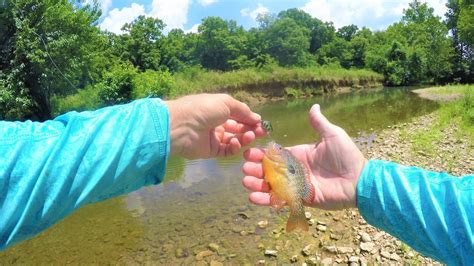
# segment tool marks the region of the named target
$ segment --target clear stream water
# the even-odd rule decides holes
[[[36,237],[0,252],[0,264],[63,264],[67,263],[134,264],[150,263],[155,264],[192,264],[203,255],[207,255],[200,263],[214,261],[237,264],[248,263],[255,264],[259,259],[277,260],[263,256],[263,248],[280,250],[278,261],[288,263],[292,254],[298,254],[304,244],[318,241],[310,235],[285,234],[281,231],[288,214],[284,211],[277,213],[269,208],[250,205],[247,200],[248,194],[241,184],[241,174],[242,156],[216,160],[188,160],[173,158],[169,161],[165,184],[145,188],[127,195],[85,207]],[[285,146],[317,141],[317,137],[309,125],[307,113],[313,103],[320,103],[322,111],[332,122],[344,128],[353,137],[374,133],[397,123],[408,122],[411,118],[431,112],[437,108],[436,104],[418,97],[408,89],[386,89],[322,96],[307,99],[273,102],[262,105],[255,109],[263,118],[271,121],[274,129],[271,137]],[[333,214],[311,209],[316,219],[326,221],[333,232],[345,232],[345,225],[326,218],[339,216],[344,219],[344,214],[337,212]],[[207,252],[210,242],[219,245],[219,252]],[[265,219],[269,224],[267,228],[261,229],[256,224]],[[269,139],[261,139],[255,145],[264,145]]]

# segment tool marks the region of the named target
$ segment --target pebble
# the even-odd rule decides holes
[[[218,245],[215,243],[210,243],[208,246],[208,247],[211,251],[218,252],[219,250],[219,245]]]
[[[333,259],[331,258],[325,258],[321,261],[321,265],[332,265],[333,261]]]
[[[298,261],[298,255],[293,255],[290,260],[290,262],[295,263]]]
[[[354,251],[352,247],[337,247],[337,252],[340,253],[345,254],[349,253],[353,253]]]
[[[309,219],[307,220],[311,219],[312,215],[310,212],[305,212],[305,215],[306,219]]]
[[[265,250],[264,255],[269,256],[277,257],[278,253],[278,251],[276,250]]]
[[[389,259],[391,258],[391,254],[389,252],[385,251],[381,251],[380,254],[383,258]]]
[[[327,230],[327,226],[323,225],[319,225],[315,228],[319,231],[324,232]]]
[[[337,253],[337,248],[334,246],[327,246],[323,248],[325,249],[325,250],[331,253]]]
[[[360,243],[360,249],[363,251],[370,252],[374,249],[375,245],[375,243],[371,242],[366,242],[364,243]]]
[[[396,261],[400,261],[401,259],[401,258],[398,254],[394,253],[393,253],[390,255],[390,259]]]
[[[349,259],[349,262],[359,262],[359,257],[355,256],[351,256]]]
[[[211,260],[210,265],[211,266],[223,266],[223,263],[215,260]]]
[[[313,219],[309,219],[308,222],[309,225],[313,225],[315,222],[315,220]]]
[[[265,260],[259,260],[257,263],[257,265],[265,265]]]
[[[372,241],[370,235],[364,232],[361,234],[361,238],[362,242],[370,242]]]
[[[327,223],[322,221],[317,221],[317,224],[320,225],[327,226]]]
[[[312,257],[305,260],[305,262],[309,265],[316,265],[318,264],[318,260],[314,257]]]
[[[308,244],[310,245],[307,245],[303,248],[301,253],[305,256],[309,256],[311,253],[312,244]]]
[[[258,227],[262,229],[266,228],[268,226],[268,222],[267,220],[263,220],[258,222]]]
[[[209,250],[204,250],[206,251],[202,251],[197,254],[195,258],[198,261],[200,261],[204,259],[204,257],[206,257],[214,254],[213,253],[213,252]]]
[[[188,256],[187,252],[185,252],[182,248],[178,248],[175,250],[175,254],[176,258],[181,258],[186,257]]]
[[[343,237],[341,235],[335,234],[330,234],[330,238],[334,240],[339,240]]]

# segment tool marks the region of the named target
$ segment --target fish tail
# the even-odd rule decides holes
[[[290,215],[286,225],[286,232],[290,232],[296,229],[307,231],[309,230],[309,226],[307,222],[306,218],[304,214],[304,208],[302,205],[301,207],[297,209],[302,209],[299,211],[290,210]]]

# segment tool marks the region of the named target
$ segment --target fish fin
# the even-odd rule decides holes
[[[308,231],[309,230],[309,226],[307,222],[306,217],[302,214],[297,215],[291,212],[290,211],[290,216],[287,222],[286,227],[286,232],[290,232],[296,229],[297,229],[304,231]]]
[[[286,204],[286,202],[278,197],[274,192],[270,192],[270,205],[274,207],[278,210],[285,206]]]

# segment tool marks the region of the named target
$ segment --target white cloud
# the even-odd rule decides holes
[[[184,30],[185,35],[186,34],[191,33],[197,33],[198,31],[198,26],[199,28],[200,24],[194,24],[190,29],[186,30]]]
[[[198,3],[203,6],[207,6],[215,3],[219,1],[217,0],[198,0]]]
[[[253,19],[254,20],[261,14],[269,13],[271,11],[266,7],[264,6],[259,3],[256,9],[252,10],[251,10],[248,8],[242,9],[241,12],[240,12],[243,17],[249,17]]]
[[[309,0],[301,9],[315,17],[324,21],[332,21],[337,28],[354,23],[360,27],[365,26],[376,30],[385,28],[389,25],[400,20],[404,9],[408,8],[408,4],[413,0],[402,0],[398,1],[384,0],[362,0],[358,1],[346,0]],[[429,6],[434,8],[434,14],[443,17],[446,10],[446,0],[425,0]]]
[[[102,22],[99,26],[101,29],[109,31],[118,34],[122,33],[121,29],[124,24],[132,22],[136,18],[141,15],[145,15],[145,11],[143,6],[135,3],[131,3],[133,4],[129,7],[125,7],[121,9],[116,8],[110,11],[107,16]]]
[[[152,9],[148,15],[152,17],[158,18],[164,21],[167,26],[165,30],[168,31],[172,29],[177,28],[183,29],[184,25],[187,21],[188,9],[189,9],[190,1],[188,0],[175,0],[171,1],[167,0],[153,0],[152,5]]]

